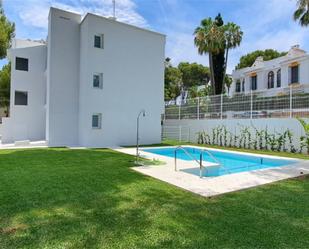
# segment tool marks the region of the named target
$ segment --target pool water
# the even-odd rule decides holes
[[[203,175],[206,176],[218,176],[222,175],[235,173],[255,170],[267,168],[271,168],[290,165],[294,164],[298,162],[297,160],[276,158],[262,157],[258,155],[252,155],[221,151],[207,149],[220,163],[220,167],[212,167],[208,169],[205,167]],[[168,147],[166,148],[159,148],[143,149],[143,151],[148,152],[155,154],[175,158],[175,147]],[[184,147],[186,151],[190,153],[192,157],[199,161],[202,150],[197,148],[191,147]],[[177,150],[177,159],[180,159],[188,161],[194,161],[182,150]],[[205,162],[217,164],[216,160],[215,160],[205,152],[203,152],[203,163],[205,166]],[[199,170],[187,170],[187,171],[195,174],[199,174]],[[197,165],[195,162],[191,164],[197,169]]]

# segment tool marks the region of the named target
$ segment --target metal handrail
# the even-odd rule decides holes
[[[175,171],[177,171],[177,150],[181,150],[185,152],[186,156],[187,155],[197,163],[199,164],[200,172],[200,178],[202,178],[203,172],[203,167],[206,167],[204,166],[203,165],[203,152],[205,152],[220,166],[222,166],[219,160],[214,157],[208,150],[204,149],[202,149],[200,155],[200,159],[199,161],[188,152],[184,147],[180,146],[176,147],[174,154],[175,153]]]
[[[201,151],[202,153],[205,152],[218,164],[221,166],[222,166],[220,161],[216,158],[214,157],[212,153],[208,150],[206,149],[202,149]]]

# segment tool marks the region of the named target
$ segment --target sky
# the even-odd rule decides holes
[[[309,28],[301,27],[298,23],[293,21],[292,16],[296,6],[296,0],[116,0],[116,14],[117,20],[159,32],[167,35],[166,50],[166,57],[171,57],[173,65],[177,66],[180,61],[196,62],[208,66],[208,57],[199,55],[193,41],[193,32],[203,18],[214,17],[220,12],[225,22],[233,22],[240,26],[244,33],[241,45],[230,52],[228,67],[229,74],[234,69],[242,55],[255,50],[271,48],[280,51],[288,51],[291,46],[299,44],[301,48],[309,51]],[[47,33],[47,18],[50,5],[83,14],[90,12],[106,16],[112,16],[112,0],[3,0],[4,9],[8,19],[16,23],[16,37],[23,39],[46,39]],[[0,66],[7,62],[0,61]]]

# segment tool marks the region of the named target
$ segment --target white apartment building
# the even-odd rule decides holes
[[[297,45],[292,47],[286,55],[269,61],[264,61],[262,57],[258,57],[252,66],[238,70],[233,71],[232,75],[233,81],[230,90],[231,95],[242,93],[250,93],[251,91],[266,91],[262,94],[269,95],[273,95],[280,94],[284,89],[291,85],[296,86],[301,85],[305,85],[309,86],[309,55]]]
[[[3,118],[2,131],[2,143],[9,143],[24,140],[36,141],[45,139],[49,146],[71,146],[102,147],[134,144],[136,140],[136,121],[138,113],[144,108],[146,115],[140,122],[140,142],[144,144],[157,143],[161,141],[161,115],[164,111],[164,80],[165,36],[158,33],[116,21],[116,20],[89,13],[83,16],[51,7],[49,15],[47,43],[15,40],[8,54],[12,64],[10,118]]]

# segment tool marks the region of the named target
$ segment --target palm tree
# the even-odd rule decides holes
[[[303,26],[308,26],[309,24],[309,0],[298,0],[297,4],[298,6],[297,10],[294,13],[294,21],[299,20],[300,25]]]
[[[215,85],[214,74],[213,55],[218,53],[224,49],[224,30],[216,25],[211,18],[206,19],[202,20],[200,26],[196,28],[194,33],[195,37],[194,40],[195,45],[198,49],[198,52],[200,55],[207,54],[209,55],[209,62],[211,83],[213,90]]]
[[[230,23],[229,21],[224,27],[225,33],[224,31],[225,39],[225,48],[226,52],[225,55],[224,74],[224,78],[225,80],[226,73],[229,50],[235,48],[239,46],[242,40],[243,32],[242,32],[240,27],[234,23]]]

